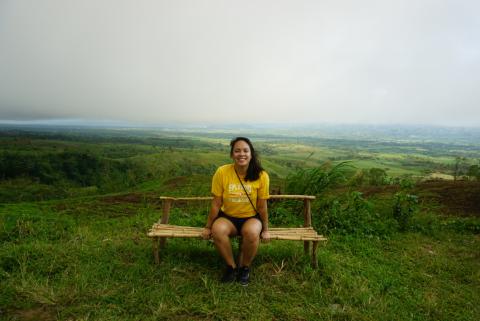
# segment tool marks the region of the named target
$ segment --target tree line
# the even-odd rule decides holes
[[[6,180],[20,178],[28,178],[43,184],[53,185],[61,183],[68,183],[79,187],[94,186],[100,187],[112,183],[116,184],[129,185],[128,179],[125,174],[132,171],[140,175],[139,170],[133,163],[127,160],[114,160],[100,157],[94,154],[85,152],[67,151],[56,153],[47,153],[43,154],[25,153],[4,151],[0,153],[0,180]]]

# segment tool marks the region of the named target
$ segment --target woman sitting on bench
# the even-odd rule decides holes
[[[236,279],[244,286],[248,285],[250,272],[249,268],[257,252],[260,238],[264,241],[269,241],[267,201],[269,197],[269,176],[263,169],[251,142],[247,137],[237,137],[230,142],[230,156],[233,160],[232,164],[224,165],[218,168],[212,179],[212,190],[213,198],[210,211],[202,237],[206,239],[212,237],[217,250],[225,261],[227,265],[226,270],[221,280],[223,282],[232,282]],[[240,260],[237,265],[234,259],[230,237],[241,234],[242,240]]]

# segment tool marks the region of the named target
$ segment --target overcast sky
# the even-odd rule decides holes
[[[128,121],[146,123],[323,123],[393,123],[465,126],[480,126],[480,0],[318,0],[264,1],[190,0],[152,1],[99,0],[0,0],[0,120],[82,119]]]

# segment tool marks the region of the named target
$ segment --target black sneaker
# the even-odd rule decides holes
[[[227,266],[223,276],[222,275],[221,282],[224,283],[229,283],[235,281],[236,275],[236,269],[230,266]]]
[[[243,266],[245,267],[240,267],[238,272],[237,279],[239,283],[243,286],[247,286],[249,283],[249,276],[250,278],[249,271],[249,267]]]

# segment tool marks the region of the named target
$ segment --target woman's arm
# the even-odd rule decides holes
[[[207,239],[211,238],[211,228],[215,219],[217,218],[220,209],[223,203],[222,197],[216,196],[214,196],[211,203],[211,208],[208,216],[206,225],[203,232],[202,233],[202,238]]]
[[[257,210],[260,216],[261,221],[263,226],[262,230],[261,235],[262,240],[267,241],[268,241],[270,237],[268,229],[269,229],[268,212],[267,203],[267,199],[257,199]]]

